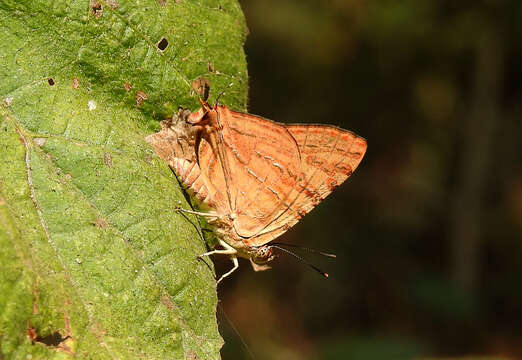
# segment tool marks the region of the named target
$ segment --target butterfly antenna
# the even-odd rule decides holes
[[[332,258],[336,258],[336,255],[331,253],[327,253],[316,249],[306,247],[298,245],[291,244],[285,243],[272,243],[272,245],[283,246],[301,249],[311,253],[315,253],[320,255]]]
[[[271,244],[270,246],[274,248],[278,249],[292,256],[302,262],[320,274],[324,277],[327,278],[329,277],[328,273],[324,272],[317,267],[298,255],[289,250],[279,246]]]

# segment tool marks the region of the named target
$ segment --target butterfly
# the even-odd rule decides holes
[[[201,255],[224,254],[230,256],[234,267],[222,276],[218,283],[238,268],[238,257],[249,259],[255,271],[267,269],[269,262],[275,258],[274,248],[283,249],[270,243],[294,225],[350,176],[362,160],[367,148],[366,140],[352,132],[330,125],[287,124],[279,123],[254,115],[233,111],[224,105],[210,106],[206,101],[200,100],[202,106],[196,113],[181,109],[178,114],[171,119],[163,121],[161,131],[146,138],[152,144],[157,154],[169,164],[182,184],[195,199],[201,212],[191,212],[206,217],[215,234],[221,247]]]

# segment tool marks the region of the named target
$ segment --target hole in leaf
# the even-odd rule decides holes
[[[106,220],[100,217],[101,218],[97,218],[93,223],[95,226],[102,229],[107,228],[108,224]]]
[[[60,345],[62,341],[66,340],[68,337],[62,337],[62,336],[59,332],[56,332],[44,337],[37,336],[35,340],[35,341],[40,342],[46,345],[51,346],[58,346]]]
[[[53,78],[48,78],[48,84],[51,86],[53,86],[55,83]]]
[[[163,51],[167,48],[169,44],[167,39],[166,38],[162,38],[157,44],[157,48],[161,51]]]
[[[70,338],[70,336],[66,336],[64,337],[57,331],[49,335],[41,337],[34,328],[28,326],[27,332],[30,339],[33,343],[38,342],[47,345],[47,346],[58,347],[62,344],[62,342]]]

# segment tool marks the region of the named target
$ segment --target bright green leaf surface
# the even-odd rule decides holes
[[[213,98],[222,90],[228,89],[221,101],[238,110],[246,107],[246,65],[242,47],[245,35],[244,16],[235,0],[146,0],[68,1],[0,0],[0,215],[0,358],[26,359],[30,353],[32,358],[161,359],[217,359],[222,344],[215,319],[216,291],[213,268],[195,258],[206,249],[195,219],[177,215],[173,210],[185,200],[172,173],[154,154],[143,138],[158,128],[158,121],[179,107],[197,108],[198,98],[191,95],[191,83],[202,76],[210,80]],[[161,52],[156,45],[164,37],[169,43]],[[136,98],[139,91],[147,95],[139,106]],[[34,331],[39,338],[32,342],[27,331]]]

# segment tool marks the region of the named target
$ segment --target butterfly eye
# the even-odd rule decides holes
[[[265,264],[270,261],[273,260],[274,256],[273,253],[273,249],[269,246],[262,246],[258,248],[257,248],[252,258],[252,259],[256,264],[261,265]]]

